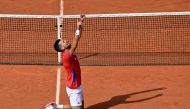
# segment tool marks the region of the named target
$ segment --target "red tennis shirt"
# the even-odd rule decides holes
[[[73,89],[74,89],[78,88],[81,84],[81,71],[79,62],[77,56],[73,54],[69,51],[65,51],[64,53],[63,51],[63,64],[66,71],[67,79],[67,87]]]

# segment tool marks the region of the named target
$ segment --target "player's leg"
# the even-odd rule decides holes
[[[66,89],[70,102],[70,106],[71,104],[72,109],[84,109],[84,104],[83,93],[83,89],[81,85],[79,88],[75,89],[71,89],[67,87]]]
[[[83,99],[82,104],[81,106],[72,106],[72,109],[84,109],[84,101]]]

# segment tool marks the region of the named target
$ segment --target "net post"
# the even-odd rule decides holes
[[[62,24],[61,23],[62,19],[61,21],[62,17],[59,16],[57,19],[57,34],[58,32],[57,37],[59,39],[61,39],[62,35],[61,29],[63,28],[61,28]],[[62,63],[61,58],[61,52],[58,52],[57,56],[58,54],[58,65],[60,65]]]
[[[62,32],[63,18],[63,0],[60,0],[60,15],[57,19],[57,24],[58,22],[57,26],[58,24],[57,28],[58,26],[57,32],[58,30],[58,39],[61,39],[62,37]],[[61,54],[61,52],[58,52],[58,65],[61,65],[62,61]]]

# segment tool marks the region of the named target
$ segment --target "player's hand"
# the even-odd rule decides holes
[[[81,14],[83,15],[80,15],[80,20],[83,22],[85,18],[85,15]]]
[[[83,24],[84,18],[85,20],[85,15],[81,15],[79,20],[77,22],[77,29],[81,29]]]

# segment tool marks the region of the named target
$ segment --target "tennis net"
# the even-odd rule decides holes
[[[39,16],[33,15],[0,15],[0,63],[3,64],[57,64],[57,54],[54,50],[52,44],[57,38],[57,26],[56,28],[57,22],[57,16],[43,16],[37,15]]]
[[[86,15],[85,23],[82,35],[76,52],[78,56],[81,65],[190,65],[190,12],[163,12],[161,13],[143,13],[121,14],[96,14]],[[33,64],[52,64],[56,65],[58,58],[57,53],[53,49],[53,44],[59,34],[61,26],[55,26],[60,24],[57,19],[62,19],[62,39],[66,39],[72,41],[76,27],[76,22],[80,15],[65,15],[63,16],[49,16],[37,18],[37,16],[30,18],[26,17],[19,18],[1,17],[0,20],[1,46],[0,50],[1,54],[0,59],[0,63]]]
[[[107,14],[91,15],[87,15],[87,18],[85,22],[84,29],[77,51],[81,64],[90,65],[173,65],[190,64],[190,12],[167,12],[165,13],[143,13],[121,14]],[[63,38],[67,39],[68,36],[73,36],[71,35],[76,28],[74,24],[77,16],[65,16],[63,26]]]

